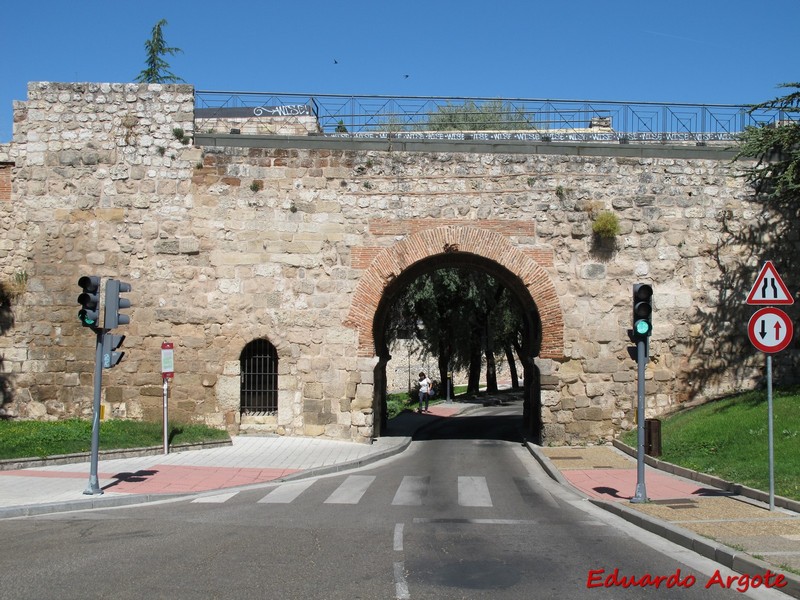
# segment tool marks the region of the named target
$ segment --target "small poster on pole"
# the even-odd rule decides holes
[[[162,368],[161,366],[162,377],[166,379],[174,377],[174,352],[173,343],[164,341],[162,344],[161,349],[161,358]]]

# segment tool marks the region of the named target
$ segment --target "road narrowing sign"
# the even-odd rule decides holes
[[[774,353],[782,351],[791,343],[793,336],[793,325],[787,314],[778,308],[767,307],[758,310],[751,318],[748,324],[748,333],[750,341],[759,350],[766,353]]]
[[[751,305],[793,305],[794,299],[773,265],[772,261],[766,261],[759,274],[748,296],[746,304]]]

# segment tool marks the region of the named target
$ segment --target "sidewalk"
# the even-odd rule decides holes
[[[648,458],[647,462],[660,467],[646,466],[644,479],[647,503],[633,503],[629,500],[635,496],[637,483],[637,463],[634,457],[612,446],[542,448],[528,444],[528,448],[553,479],[574,488],[591,502],[645,529],[743,574],[763,577],[767,570],[784,575],[787,583],[780,591],[800,599],[800,576],[787,571],[786,566],[800,572],[800,503],[776,497],[773,512],[763,500],[763,493]],[[682,476],[661,469],[677,470],[687,476]]]
[[[232,438],[232,443],[202,450],[161,452],[124,458],[105,459],[102,455],[98,462],[98,484],[103,493],[92,495],[83,494],[89,486],[90,464],[88,460],[58,465],[34,466],[0,471],[0,518],[6,518],[92,508],[120,506],[274,481],[310,477],[366,465],[403,451],[409,446],[414,431],[437,418],[450,416],[463,410],[470,405],[446,403],[431,406],[428,414],[406,412],[391,420],[388,434],[368,444],[313,438],[274,436],[240,436]]]

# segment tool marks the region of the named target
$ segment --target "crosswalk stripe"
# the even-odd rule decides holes
[[[402,506],[418,506],[422,505],[423,499],[427,494],[430,478],[427,476],[405,476],[397,490],[391,505]]]
[[[226,493],[207,496],[202,496],[191,501],[194,503],[223,503],[235,496],[240,492],[237,491],[233,492]]]
[[[491,498],[486,481],[485,477],[467,476],[458,476],[458,505],[468,507],[489,507],[493,506]]]
[[[376,476],[357,476],[353,475],[347,477],[343,483],[326,499],[324,503],[329,504],[357,504],[361,499],[363,495],[374,480]]]
[[[299,495],[314,483],[314,479],[309,479],[296,482],[288,483],[283,484],[273,490],[259,501],[259,503],[276,503],[285,504],[290,503],[296,499]]]

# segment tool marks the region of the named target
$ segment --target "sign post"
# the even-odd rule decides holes
[[[769,306],[758,310],[752,316],[748,324],[748,336],[753,346],[766,354],[768,406],[768,449],[769,471],[769,510],[774,511],[774,441],[772,378],[772,354],[784,350],[793,340],[793,323],[786,313],[779,309]],[[747,305],[790,305],[795,302],[771,261],[766,261],[759,274],[747,298]]]
[[[168,454],[169,450],[168,404],[169,380],[174,377],[174,348],[171,342],[163,341],[161,348],[163,399],[163,439],[164,455]]]

